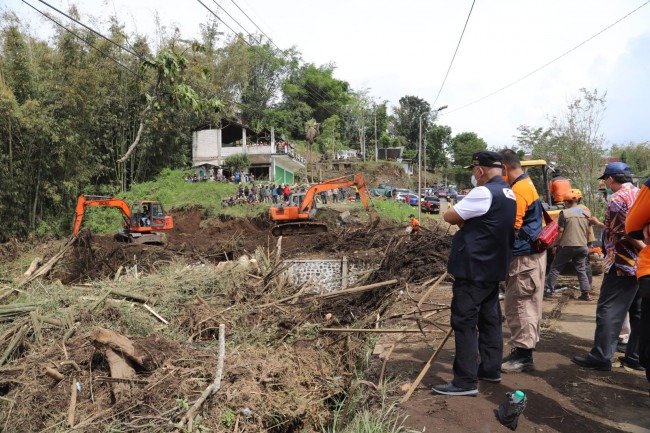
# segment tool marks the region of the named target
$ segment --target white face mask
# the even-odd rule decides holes
[[[477,187],[478,182],[475,176],[472,174],[471,178],[471,182],[474,187]]]

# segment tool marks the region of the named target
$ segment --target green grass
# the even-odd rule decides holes
[[[264,204],[258,204],[254,206],[239,205],[231,207],[223,207],[219,204],[222,199],[236,194],[238,186],[231,183],[209,182],[185,182],[184,177],[188,174],[183,170],[172,170],[166,169],[153,181],[133,185],[130,191],[116,195],[128,203],[141,200],[154,200],[162,203],[166,211],[181,210],[188,210],[197,206],[202,208],[205,218],[216,217],[220,215],[229,215],[233,217],[245,217],[252,218],[267,212],[269,206]],[[122,227],[122,220],[121,213],[117,208],[87,208],[82,224],[82,228],[87,228],[96,233],[110,233],[115,232]]]

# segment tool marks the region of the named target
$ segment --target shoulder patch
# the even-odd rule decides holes
[[[506,197],[511,199],[516,200],[516,197],[512,189],[508,188],[503,188],[503,192]]]

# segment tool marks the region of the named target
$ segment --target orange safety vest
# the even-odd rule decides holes
[[[418,220],[414,218],[411,219],[412,224],[411,225],[411,230],[412,228],[411,234],[419,234],[421,228]]]
[[[571,189],[571,185],[569,180],[562,178],[554,180],[550,181],[550,193],[555,203],[564,201],[564,194]]]

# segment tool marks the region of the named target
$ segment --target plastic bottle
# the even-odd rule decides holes
[[[513,394],[511,398],[511,402],[514,403],[518,403],[524,399],[525,395],[522,391],[518,390],[516,390]]]

